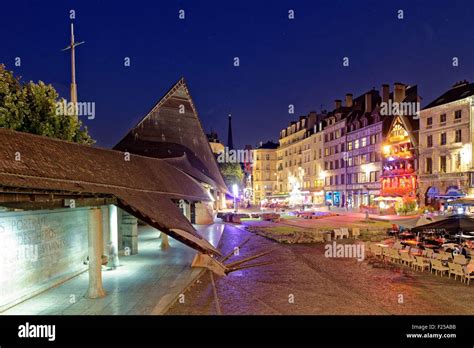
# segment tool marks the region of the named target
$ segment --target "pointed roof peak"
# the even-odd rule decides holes
[[[140,121],[137,125],[130,130],[114,148],[119,149],[146,156],[160,158],[180,157],[185,153],[192,166],[203,173],[214,182],[225,189],[225,184],[222,177],[201,123],[196,109],[183,77],[181,77],[164,95]]]

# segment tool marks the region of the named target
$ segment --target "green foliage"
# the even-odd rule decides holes
[[[239,163],[219,163],[220,170],[226,184],[229,189],[231,189],[233,184],[237,184],[240,187],[242,184],[244,174],[242,169]]]
[[[14,77],[13,72],[6,70],[4,65],[0,64],[0,127],[51,137],[74,142],[86,144],[91,144],[95,142],[89,135],[86,127],[82,127],[81,121],[75,116],[70,116],[63,114],[57,114],[56,109],[57,103],[61,101],[58,94],[52,85],[47,85],[41,81],[35,83],[31,81],[23,85],[18,77]]]

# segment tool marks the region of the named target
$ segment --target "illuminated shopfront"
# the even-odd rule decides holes
[[[395,202],[400,201],[395,197],[405,197],[416,198],[417,178],[415,168],[415,155],[413,143],[401,119],[397,118],[394,122],[386,142],[383,147],[383,170],[381,178],[381,194],[378,200],[381,209],[387,209],[394,208]]]

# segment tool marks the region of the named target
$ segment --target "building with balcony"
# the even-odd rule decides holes
[[[277,152],[278,144],[269,141],[261,144],[257,148],[253,150],[252,180],[253,192],[253,204],[260,204],[261,201],[266,199],[274,193],[278,192],[277,173]]]
[[[415,107],[408,108],[409,112],[404,115],[405,109],[388,110],[387,105],[408,105],[420,103],[416,86],[407,86],[401,83],[394,83],[394,91],[390,94],[390,87],[386,84],[382,85],[381,91],[371,90],[354,99],[351,94],[346,94],[346,104],[345,109],[340,108],[336,100],[336,117],[328,117],[328,124],[325,129],[325,167],[328,171],[325,182],[326,198],[327,204],[341,207],[356,208],[363,206],[376,206],[375,199],[383,194],[381,190],[382,184],[381,180],[383,165],[382,146],[387,141],[395,119],[399,117],[406,117],[409,131],[417,133],[418,128],[416,119],[410,112]],[[337,116],[341,118],[337,122]]]
[[[324,145],[324,194],[325,204],[332,206],[336,206],[341,207],[345,206],[346,198],[345,183],[346,171],[345,167],[346,135],[346,128],[347,115],[351,112],[353,105],[346,102],[347,106],[342,106],[341,100],[335,100],[335,109],[329,113],[325,120],[325,126],[323,131]]]
[[[474,84],[462,81],[457,83],[450,89],[430,103],[421,111],[420,116],[419,151],[420,155],[419,188],[421,204],[433,206],[437,208],[447,201],[469,194],[473,193],[473,179],[472,174],[473,170],[472,135],[474,124]]]
[[[326,116],[325,114],[319,114],[315,112],[311,112],[306,116],[301,116],[298,121],[290,122],[289,126],[284,129],[280,132],[279,147],[277,151],[277,182],[278,192],[281,198],[289,197],[296,192],[301,196],[301,204],[317,204],[321,205],[324,202],[322,189],[323,185],[323,139],[322,130],[324,125],[323,120]]]

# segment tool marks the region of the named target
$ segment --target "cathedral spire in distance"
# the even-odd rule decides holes
[[[229,112],[228,119],[228,134],[227,145],[228,149],[234,149],[232,133],[232,116]]]

